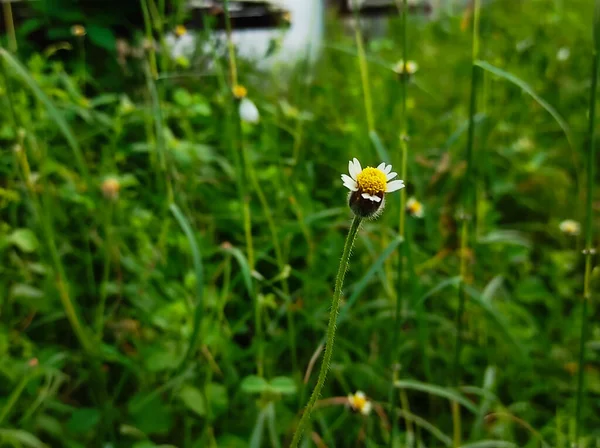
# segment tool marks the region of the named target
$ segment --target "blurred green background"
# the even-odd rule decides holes
[[[340,18],[332,8],[325,12],[325,36],[315,60],[262,65],[238,55],[233,66],[224,34],[208,16],[201,30],[175,28],[189,20],[184,8],[148,0],[91,8],[59,2],[32,2],[23,15],[4,2],[0,62],[0,447],[53,447],[279,447],[288,445],[316,378],[315,357],[326,328],[336,273],[351,215],[341,177],[353,157],[372,167],[383,161],[401,167],[402,104],[405,99],[408,145],[406,190],[389,196],[383,216],[362,226],[347,275],[331,370],[305,446],[388,446],[392,425],[398,427],[397,447],[600,447],[600,314],[595,300],[600,272],[591,270],[580,439],[575,441],[577,380],[583,297],[589,103],[591,91],[593,1],[507,0],[486,2],[481,11],[475,131],[471,177],[474,194],[467,248],[459,249],[471,78],[472,6],[437,4],[432,13],[409,13],[405,48],[419,70],[404,81],[392,69],[402,57],[403,27],[398,11],[381,20]],[[405,239],[397,237],[402,200],[413,197],[424,205],[422,219],[406,212]],[[375,406],[368,417],[351,411],[346,396],[362,389]],[[255,104],[261,119],[253,124],[237,113],[246,99]],[[462,341],[459,385],[451,380],[457,334]],[[172,55],[172,44],[194,35],[193,53]],[[399,414],[393,422],[388,395],[396,378]],[[270,52],[282,44],[291,15],[275,31]],[[561,232],[560,223],[570,218],[582,224],[578,235]],[[462,319],[456,320],[460,288],[466,300]],[[237,84],[248,92],[241,102],[232,92]],[[394,320],[395,301],[400,300],[401,321]],[[398,346],[391,344],[395,327],[400,327]],[[600,203],[597,194],[592,203],[596,217]]]

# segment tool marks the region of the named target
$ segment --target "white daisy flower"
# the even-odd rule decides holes
[[[409,213],[414,217],[419,218],[423,218],[424,214],[424,207],[422,203],[412,196],[411,198],[409,198],[406,204],[406,208]]]
[[[569,219],[562,221],[559,226],[560,230],[564,233],[569,235],[576,236],[580,234],[581,228],[580,223],[576,221]]]
[[[354,394],[349,394],[347,398],[348,399],[348,403],[353,411],[358,412],[364,415],[369,415],[372,409],[372,405],[371,401],[367,399],[366,395],[362,391],[358,391]]]
[[[343,185],[351,191],[349,198],[349,205],[355,214],[362,217],[375,217],[382,208],[384,201],[385,193],[390,193],[401,189],[405,187],[403,180],[392,180],[397,176],[397,172],[392,172],[392,166],[382,162],[377,168],[369,167],[362,169],[360,162],[355,158],[349,162],[349,176],[345,174],[341,175]]]
[[[242,98],[239,105],[239,114],[242,121],[248,123],[254,124],[258,123],[260,119],[260,115],[258,110],[256,106],[250,99],[246,98]]]

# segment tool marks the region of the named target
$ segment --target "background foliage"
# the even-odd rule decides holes
[[[336,271],[350,217],[340,176],[353,156],[366,164],[399,163],[400,83],[391,68],[400,57],[399,18],[391,17],[386,35],[366,38],[377,147],[367,127],[354,39],[333,16],[328,22],[328,38],[316,65],[258,71],[250,61],[238,61],[238,76],[262,114],[259,125],[240,123],[222,50],[196,61],[170,60],[159,42],[157,79],[153,76],[148,52],[119,54],[115,13],[87,26],[88,36],[79,39],[66,33],[75,22],[86,23],[88,16],[75,9],[56,32],[41,21],[17,26],[18,53],[1,50],[0,177],[0,440],[7,446],[280,446],[288,442],[316,375],[304,383],[305,372],[324,334]],[[473,246],[468,248],[469,272],[460,388],[450,388],[459,267],[457,216],[464,163],[470,70],[469,11],[442,12],[433,20],[410,16],[408,52],[421,68],[408,85],[409,152],[407,190],[425,204],[425,218],[408,218],[407,245],[397,240],[398,198],[390,196],[384,216],[363,226],[351,260],[331,373],[313,423],[314,439],[331,446],[383,446],[389,438],[388,392],[393,375],[391,338],[395,303],[395,253],[403,249],[407,265],[402,319],[400,380],[402,446],[451,446],[457,423],[465,446],[569,446],[572,441],[583,272],[583,238],[561,234],[558,223],[569,218],[584,222],[584,147],[590,86],[592,1],[493,1],[482,10],[480,58],[502,71],[484,71],[479,95],[474,162],[477,188]],[[600,329],[597,303],[591,302],[582,446],[595,446],[600,438]],[[378,410],[365,419],[348,411],[342,398],[358,389],[366,391]],[[249,207],[254,254],[249,253],[244,229],[245,203]],[[29,37],[34,28],[47,31],[43,49]],[[460,421],[451,413],[450,400],[461,404]],[[128,33],[141,46],[143,31]],[[555,110],[554,118],[540,102],[540,97]],[[117,192],[105,180],[118,180]],[[90,54],[105,54],[101,64]]]

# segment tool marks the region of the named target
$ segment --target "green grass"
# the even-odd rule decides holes
[[[158,50],[127,61],[127,70],[101,74],[92,62],[95,42],[85,37],[86,67],[73,37],[71,53],[32,51],[23,23],[1,39],[0,65],[0,446],[289,447],[319,374],[340,259],[352,217],[340,178],[352,157],[374,167],[384,159],[406,178],[405,198],[391,194],[381,218],[361,224],[345,278],[330,368],[300,446],[501,447],[595,447],[600,439],[600,340],[597,256],[581,250],[598,246],[598,199],[594,121],[598,34],[593,34],[594,1],[531,0],[526,2],[482,2],[478,52],[471,53],[473,17],[444,10],[434,19],[392,17],[384,38],[344,30],[338,19],[328,18],[328,36],[317,64],[265,72],[219,48],[209,58],[213,64],[183,67]],[[175,17],[161,18],[164,1],[140,1],[147,26],[138,33],[156,36],[159,50]],[[241,123],[231,85],[243,84],[262,115],[259,124]],[[369,417],[351,412],[346,405],[346,395],[362,389],[375,405]],[[403,56],[419,63],[419,71],[403,84],[391,68]],[[426,206],[421,220],[404,212],[405,200],[413,195]],[[582,222],[582,235],[569,237],[558,229],[565,218]],[[111,197],[102,186],[108,178],[119,180],[119,194]],[[472,73],[477,73],[477,95],[470,101]],[[108,78],[121,80],[119,90],[102,83]],[[460,210],[471,217],[463,234]],[[466,145],[472,145],[472,163],[467,164]],[[467,171],[471,195],[464,195]]]

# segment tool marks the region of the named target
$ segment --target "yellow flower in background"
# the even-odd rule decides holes
[[[77,24],[78,25],[73,25],[71,28],[71,34],[74,36],[78,37],[82,37],[86,35],[86,30],[84,26]]]
[[[580,223],[574,220],[568,219],[563,221],[562,221],[559,226],[560,230],[567,235],[576,236],[580,234],[581,228]]]
[[[414,217],[419,218],[423,218],[424,214],[424,208],[423,204],[413,197],[409,198],[406,204],[406,208],[409,213]]]
[[[233,96],[237,99],[242,99],[246,97],[247,95],[247,90],[244,86],[236,84],[232,89]]]
[[[372,409],[372,404],[371,402],[362,391],[357,391],[356,393],[348,395],[348,402],[350,406],[353,411],[358,412],[364,415],[369,415]]]
[[[180,37],[186,34],[187,34],[187,30],[185,26],[180,24],[181,25],[177,25],[175,29],[175,33],[177,37]]]
[[[343,174],[341,176],[344,186],[350,190],[349,205],[355,215],[362,217],[376,217],[383,208],[385,193],[390,193],[401,189],[405,187],[403,180],[392,180],[397,176],[397,172],[392,172],[392,165],[386,165],[384,161],[376,168],[370,167],[362,168],[358,159],[354,158],[349,164],[349,172],[350,176]]]

